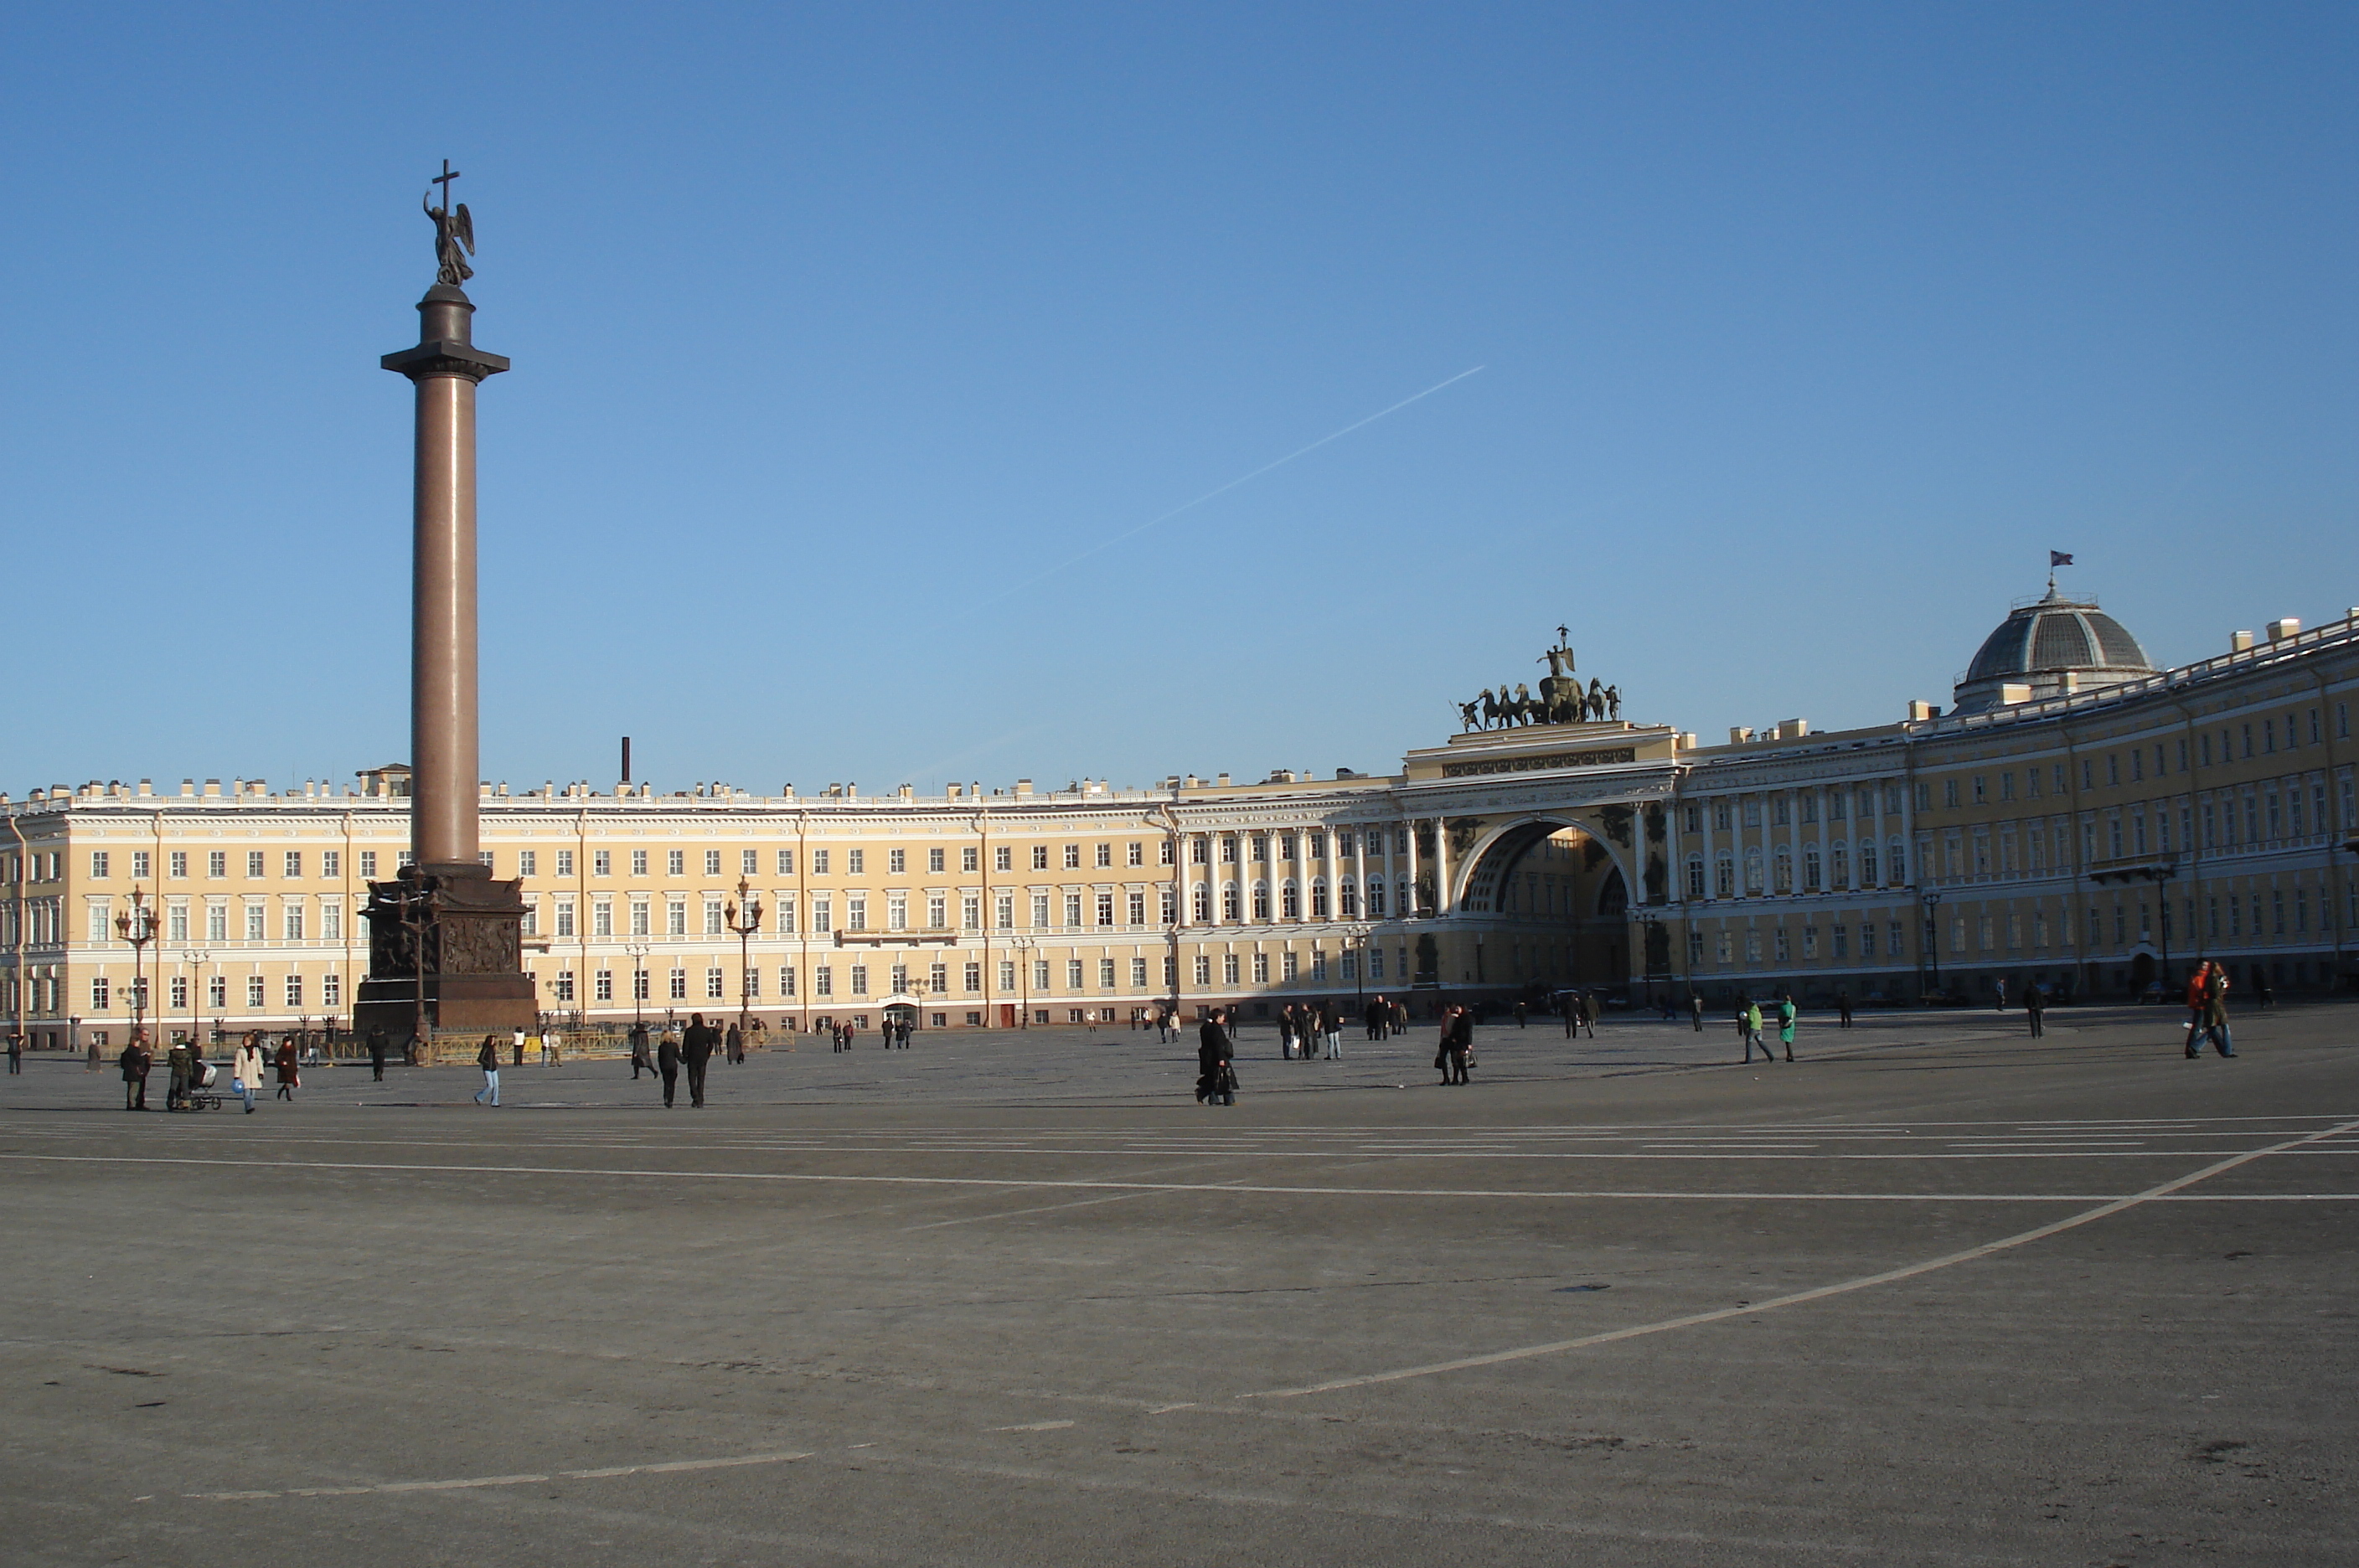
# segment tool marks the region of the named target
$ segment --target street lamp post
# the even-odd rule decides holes
[[[119,936],[133,945],[135,950],[134,1018],[133,1039],[139,1040],[144,1030],[144,1015],[147,997],[147,984],[144,970],[144,950],[158,935],[157,911],[145,905],[143,891],[136,886],[131,893],[133,909],[115,917],[114,924]]]
[[[765,912],[757,896],[753,894],[747,878],[741,877],[736,891],[736,900],[726,906],[724,918],[727,928],[740,938],[741,944],[739,1029],[742,1038],[748,1027],[748,985],[750,963],[750,939],[759,929]]]
[[[1940,994],[1938,909],[1943,896],[1939,889],[1925,891],[1920,897],[1925,909],[1923,947],[1930,964],[1932,987],[1936,995]]]
[[[632,985],[634,1002],[634,1031],[643,1028],[643,1006],[647,987],[644,960],[651,950],[648,944],[642,942],[625,943],[625,951],[634,961]]]
[[[1022,1005],[1019,1019],[1019,1029],[1029,1029],[1031,1018],[1028,995],[1031,969],[1031,953],[1036,945],[1036,939],[1027,934],[1018,934],[1008,938],[1009,944],[1020,953],[1019,961]]]
[[[192,1050],[200,1050],[201,1020],[197,982],[201,979],[202,967],[210,964],[212,956],[209,951],[195,949],[183,950],[180,956],[191,970],[189,1004],[190,1011],[190,1043]]]
[[[1359,1015],[1365,1012],[1364,984],[1365,955],[1370,944],[1372,928],[1363,925],[1345,928],[1342,935],[1343,945],[1353,955],[1353,974],[1355,985],[1355,1007]]]

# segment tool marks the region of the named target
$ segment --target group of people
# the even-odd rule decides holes
[[[1750,1064],[1753,1051],[1758,1047],[1766,1062],[1777,1060],[1763,1037],[1767,1020],[1761,1003],[1741,993],[1736,1000],[1735,1023],[1744,1043],[1744,1064]],[[1786,1062],[1795,1062],[1793,1048],[1798,1022],[1798,1009],[1791,996],[1780,990],[1774,997],[1772,1007]]]
[[[734,1022],[723,1030],[708,1024],[701,1013],[692,1014],[684,1030],[668,1021],[654,1038],[644,1022],[635,1023],[628,1035],[634,1082],[647,1072],[660,1077],[664,1106],[670,1109],[675,1104],[679,1079],[684,1072],[688,1079],[691,1109],[705,1105],[707,1073],[712,1056],[719,1051],[729,1063],[739,1064],[746,1059],[744,1031]]]
[[[1309,1061],[1320,1055],[1322,1045],[1324,1060],[1342,1061],[1340,1017],[1332,1001],[1320,1004],[1288,1004],[1282,1007],[1277,1018],[1282,1059]]]
[[[234,1049],[229,1067],[233,1093],[242,1100],[246,1114],[252,1114],[266,1082],[275,1075],[277,1099],[291,1101],[300,1082],[301,1054],[294,1035],[281,1035],[273,1049],[262,1031],[247,1031]],[[177,1038],[165,1055],[168,1078],[165,1104],[167,1112],[201,1109],[208,1103],[218,1104],[204,1094],[218,1081],[220,1069],[204,1061],[202,1050],[192,1040]],[[147,1085],[156,1060],[143,1031],[136,1031],[116,1060],[125,1085],[126,1112],[147,1110]]]
[[[2189,1012],[2184,1053],[2189,1060],[2201,1056],[2202,1045],[2208,1040],[2223,1059],[2235,1056],[2227,1014],[2227,996],[2232,984],[2225,965],[2204,960],[2192,973],[2184,997]]]

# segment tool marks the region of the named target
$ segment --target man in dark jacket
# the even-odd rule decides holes
[[[367,1037],[367,1050],[373,1071],[373,1081],[382,1082],[389,1052],[386,1035],[382,1024],[372,1027]]]
[[[658,1069],[662,1081],[664,1105],[668,1109],[673,1105],[681,1060],[680,1047],[672,1031],[668,1026],[658,1040],[656,1057]]]
[[[1462,1007],[1454,1009],[1455,1016],[1444,1026],[1443,1040],[1446,1056],[1444,1083],[1464,1085],[1469,1083],[1468,1070],[1472,1060],[1474,1023],[1474,1015],[1470,1009]]]
[[[152,1064],[152,1053],[142,1039],[136,1034],[121,1053],[120,1066],[125,1084],[126,1110],[145,1111],[147,1079]]]
[[[1221,1009],[1211,1009],[1200,1029],[1199,1065],[1201,1070],[1195,1094],[1200,1103],[1213,1101],[1226,1105],[1234,1105],[1233,1069],[1234,1042]]]
[[[730,1064],[742,1064],[745,1060],[743,1035],[739,1025],[734,1022],[728,1026],[725,1036],[725,1056]]]
[[[692,1108],[701,1108],[705,1103],[706,1074],[710,1058],[721,1042],[717,1031],[705,1024],[701,1014],[692,1014],[690,1028],[683,1033],[682,1056],[686,1067]]]
[[[634,1083],[641,1076],[643,1072],[653,1071],[653,1065],[649,1058],[649,1033],[643,1021],[634,1023],[628,1033],[628,1040]]]

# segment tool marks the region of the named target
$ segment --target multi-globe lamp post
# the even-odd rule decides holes
[[[740,1006],[738,1023],[741,1040],[748,1029],[749,1015],[750,939],[759,929],[765,911],[748,879],[742,877],[736,889],[736,899],[725,907],[724,920],[728,929],[741,939],[741,961],[739,975]]]
[[[134,1019],[132,1039],[137,1040],[144,1033],[144,1016],[147,1000],[147,980],[144,969],[144,949],[158,937],[158,910],[146,906],[144,891],[136,887],[131,890],[132,909],[115,916],[114,925],[119,937],[132,945],[135,951],[135,980],[133,989]]]

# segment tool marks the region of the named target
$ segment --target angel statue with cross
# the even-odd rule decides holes
[[[435,207],[430,191],[424,200],[424,211],[436,226],[436,251],[439,264],[438,283],[458,288],[473,274],[464,256],[475,249],[471,214],[465,203],[450,204],[451,181],[462,176],[444,160],[443,172],[430,182],[443,187],[444,207]]]

